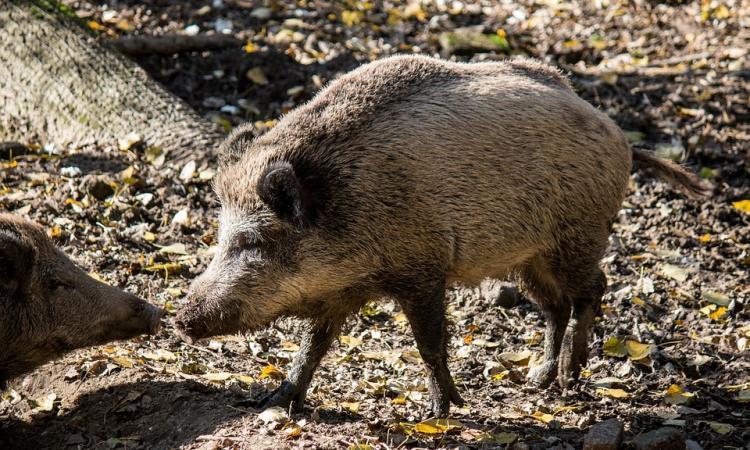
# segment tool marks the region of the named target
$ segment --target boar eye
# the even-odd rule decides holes
[[[71,287],[72,286],[68,283],[54,276],[50,276],[47,280],[47,286],[49,290],[54,290],[62,288],[66,289]]]

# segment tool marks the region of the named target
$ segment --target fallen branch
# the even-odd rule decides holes
[[[243,42],[231,35],[219,34],[200,34],[195,36],[182,35],[140,36],[133,36],[121,37],[108,42],[124,54],[130,56],[140,56],[153,54],[168,55],[179,53],[200,51],[219,50],[231,47],[239,47]]]

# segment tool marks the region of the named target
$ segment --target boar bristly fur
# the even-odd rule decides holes
[[[0,385],[4,385],[7,381],[73,349],[157,331],[163,311],[132,295],[93,279],[57,249],[41,227],[24,219],[6,214],[0,214]]]
[[[267,404],[302,406],[313,372],[348,316],[370,299],[392,297],[403,307],[429,375],[433,414],[445,416],[451,403],[462,404],[447,366],[445,288],[455,283],[477,283],[486,277],[515,279],[542,310],[547,321],[543,361],[529,376],[542,387],[555,380],[567,387],[587,360],[587,335],[607,283],[599,266],[611,226],[626,192],[633,156],[624,135],[612,121],[576,95],[563,75],[546,65],[526,60],[497,63],[461,64],[417,56],[399,56],[368,64],[335,80],[308,103],[287,114],[272,130],[256,138],[248,128],[240,127],[223,144],[221,165],[215,187],[222,204],[218,250],[208,269],[192,284],[189,304],[177,317],[177,327],[187,340],[264,327],[280,316],[309,318],[309,328],[285,383],[267,398]],[[643,159],[658,172],[672,171],[672,180],[694,182],[694,177],[676,165],[666,166],[647,154]]]

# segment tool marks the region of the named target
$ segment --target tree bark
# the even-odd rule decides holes
[[[158,146],[169,152],[169,159],[177,162],[190,159],[203,160],[211,158],[223,135],[217,126],[199,116],[183,101],[168,92],[135,63],[103,45],[70,14],[69,10],[54,1],[42,0],[0,0],[0,141],[33,141],[80,147],[88,145],[116,145],[117,141],[132,133],[138,134],[148,146]]]

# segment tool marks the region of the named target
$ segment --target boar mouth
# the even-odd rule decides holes
[[[141,334],[149,334],[154,335],[160,330],[161,324],[161,320],[165,314],[164,310],[148,303],[144,302],[136,307],[137,311],[131,314],[124,320],[116,320],[112,321],[108,320],[101,325],[103,329],[100,340],[105,341],[120,339],[128,339]]]

